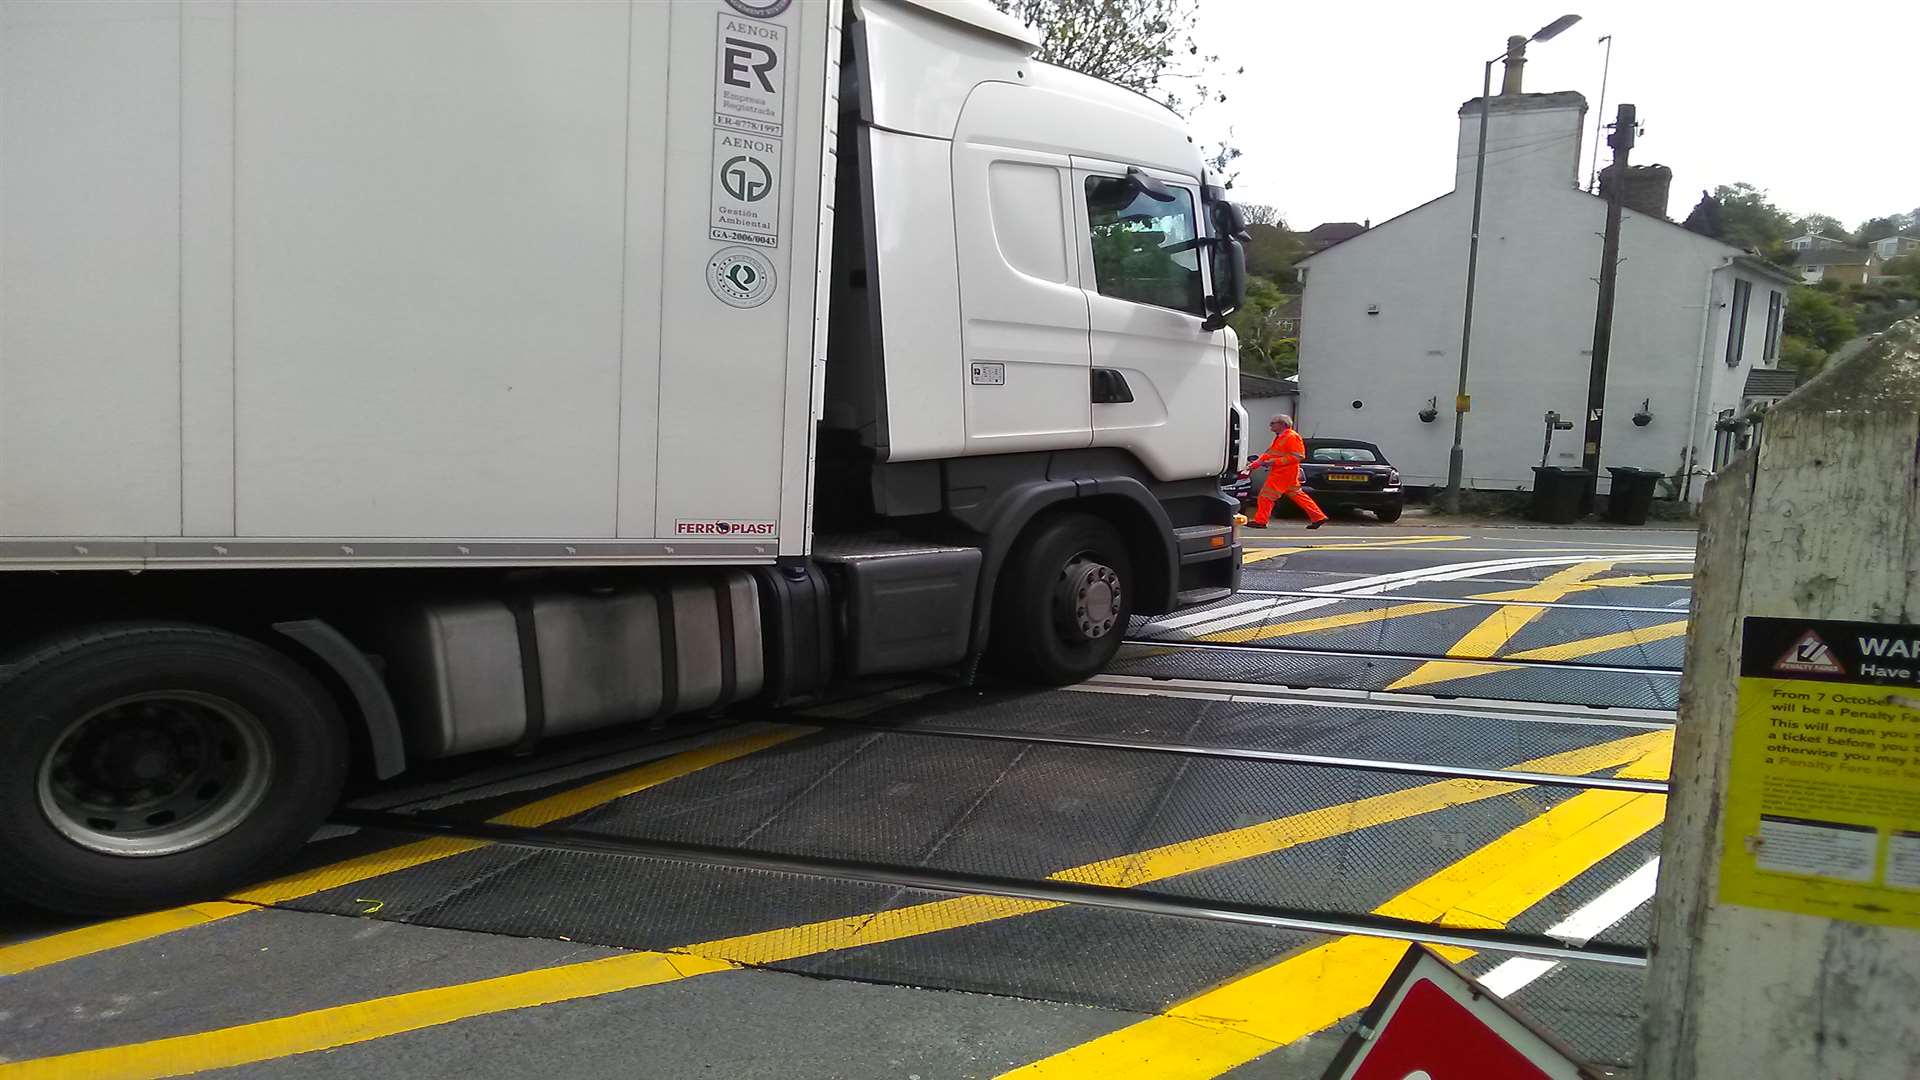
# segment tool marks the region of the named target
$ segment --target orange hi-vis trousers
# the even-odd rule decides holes
[[[1310,521],[1324,521],[1328,517],[1312,498],[1305,493],[1296,480],[1292,490],[1282,490],[1274,486],[1270,478],[1268,483],[1263,487],[1256,501],[1256,510],[1253,520],[1254,525],[1265,526],[1268,522],[1273,508],[1279,498],[1285,496],[1306,513]]]
[[[1265,461],[1273,462],[1256,502],[1256,512],[1252,524],[1265,526],[1278,499],[1283,496],[1292,500],[1307,516],[1310,522],[1325,521],[1328,515],[1302,489],[1300,464],[1305,454],[1304,441],[1295,429],[1289,429],[1274,439],[1268,450],[1250,465],[1250,469]]]

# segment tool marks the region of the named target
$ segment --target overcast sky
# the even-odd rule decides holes
[[[1296,229],[1331,220],[1384,220],[1451,188],[1459,105],[1478,94],[1483,60],[1502,51],[1509,34],[1529,34],[1565,12],[1583,14],[1583,21],[1551,41],[1531,45],[1525,75],[1528,92],[1578,90],[1588,98],[1589,112],[1581,152],[1583,181],[1592,149],[1605,47],[1596,38],[1614,35],[1606,119],[1622,101],[1636,104],[1644,131],[1631,159],[1638,164],[1666,163],[1675,173],[1670,213],[1683,217],[1703,188],[1743,181],[1762,187],[1789,213],[1832,213],[1850,229],[1866,218],[1920,206],[1920,109],[1914,92],[1920,68],[1920,2],[1706,3],[1695,0],[1569,0],[1554,4],[1485,0],[1464,3],[1279,0],[1200,0],[1199,42],[1229,70],[1245,64],[1246,74],[1227,80],[1229,100],[1196,113],[1192,122],[1201,136],[1215,139],[1228,130],[1244,152],[1234,193],[1243,201],[1273,204]]]

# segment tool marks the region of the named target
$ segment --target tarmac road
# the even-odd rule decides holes
[[[295,871],[221,900],[92,926],[0,912],[0,1076],[323,1075],[644,1077],[1317,1076],[1413,936],[1448,943],[1452,957],[1593,1062],[1631,1065],[1646,928],[1692,569],[1692,532],[1371,526],[1339,521],[1313,533],[1284,522],[1251,540],[1242,595],[1206,610],[1137,623],[1110,674],[1062,691],[904,683],[803,712],[758,715],[665,741],[631,734],[561,745],[530,761],[488,760],[369,793],[308,849]]]

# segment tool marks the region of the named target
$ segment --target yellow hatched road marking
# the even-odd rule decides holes
[[[1510,658],[1521,660],[1574,660],[1605,653],[1636,644],[1644,644],[1685,635],[1688,622],[1683,619],[1642,629],[1613,633],[1509,654]],[[1518,665],[1504,664],[1497,658],[1485,661],[1432,661],[1393,684],[1391,689],[1402,689],[1414,686],[1512,670]]]
[[[698,943],[665,953],[641,953],[389,997],[211,1031],[0,1066],[0,1079],[84,1075],[100,1080],[170,1076],[261,1061],[382,1038],[392,1034],[537,1005],[675,980],[740,964],[760,964],[950,930],[1059,907],[1059,903],[981,896],[962,897]],[[1059,871],[1053,878],[1129,887],[1222,865],[1371,826],[1487,799],[1529,786],[1503,781],[1448,780],[1312,811]],[[1670,752],[1671,732],[1655,731],[1538,758],[1513,766],[1526,771],[1580,773],[1665,761]],[[592,968],[589,981],[574,983],[569,973]]]
[[[0,975],[15,974],[238,915],[268,906],[489,846],[483,841],[436,838],[406,844],[290,875],[236,891],[224,902],[203,903],[114,920],[0,948]],[[605,803],[819,730],[811,727],[787,727],[757,733],[676,754],[522,806],[490,819],[493,823],[535,828],[588,811]]]
[[[1661,573],[1590,579],[1565,584],[1561,596],[1600,589],[1640,586],[1680,580],[1690,580],[1695,576],[1691,573]],[[1509,600],[1528,599],[1527,594],[1540,586],[1529,586],[1525,588],[1481,595],[1476,598]]]
[[[1535,606],[1503,606],[1487,616],[1448,650],[1450,656],[1477,657],[1492,656],[1523,628],[1551,610]],[[1489,595],[1493,599],[1527,601],[1536,603],[1557,601],[1571,591],[1571,586],[1611,567],[1613,562],[1595,561],[1580,563],[1551,574],[1538,585]]]
[[[1201,636],[1193,640],[1241,643],[1457,609],[1468,605],[1439,601],[1418,601],[1275,624],[1225,630]],[[1691,574],[1659,574],[1600,579],[1572,580],[1611,566],[1611,562],[1584,563],[1559,572],[1539,584],[1521,589],[1471,595],[1466,600],[1557,600],[1575,591],[1602,587],[1640,585],[1660,581],[1692,578]],[[1552,609],[1515,605],[1502,607],[1487,617],[1449,650],[1451,655],[1467,657],[1492,657],[1519,630]],[[1331,599],[1353,602],[1374,598],[1331,595]],[[1407,679],[1423,675],[1418,668]],[[1456,669],[1436,666],[1435,672]],[[1421,678],[1419,682],[1440,681],[1434,678]],[[1448,661],[1433,661],[1433,665],[1447,665]]]
[[[1508,654],[1512,658],[1528,660],[1567,660],[1600,654],[1622,648],[1683,636],[1687,633],[1688,620],[1682,619],[1645,628],[1618,632],[1561,644],[1529,649]]]
[[[1086,1078],[1139,1075],[1166,1078],[1212,1078],[1331,1025],[1368,1005],[1407,948],[1403,941],[1350,935],[1293,955],[1178,1004],[1166,1012],[1002,1075],[1008,1078]],[[1374,909],[1376,914],[1456,927],[1502,927],[1603,859],[1660,825],[1664,814],[1664,796],[1607,791],[1582,792],[1484,846]],[[1671,742],[1665,755],[1652,755],[1622,772],[1623,777],[1667,772]],[[1438,949],[1456,963],[1474,954],[1471,949]]]

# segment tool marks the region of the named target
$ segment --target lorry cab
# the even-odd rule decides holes
[[[829,351],[843,378],[830,371],[828,427],[847,426],[884,462],[1099,448],[1121,451],[1146,477],[1170,482],[1218,471],[1225,451],[1238,354],[1216,316],[1234,285],[1217,253],[1219,190],[1207,186],[1201,154],[1175,113],[1137,93],[1035,60],[1028,29],[988,8],[865,1],[851,4],[840,104],[837,264],[833,288],[868,292],[872,338],[830,337]]]
[[[1237,583],[1237,546],[1230,541],[1233,506],[1214,480],[1238,456],[1237,348],[1224,322],[1244,291],[1243,224],[1222,190],[1209,182],[1199,150],[1175,113],[1133,91],[1031,59],[1037,43],[1028,28],[985,5],[850,0],[840,67],[830,322],[820,452],[822,531],[877,523],[980,546],[987,553],[973,615],[982,634],[990,629],[998,565],[1020,548],[1019,534],[1050,509],[1097,513],[1121,535],[1132,562],[1128,611],[1147,614],[1222,596]]]

